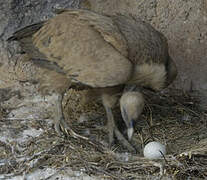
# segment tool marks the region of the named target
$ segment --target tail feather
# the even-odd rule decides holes
[[[30,36],[34,34],[36,32],[44,25],[45,21],[41,21],[43,22],[36,23],[25,27],[15,32],[12,36],[7,39],[7,41],[17,41]]]

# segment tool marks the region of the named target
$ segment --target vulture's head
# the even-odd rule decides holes
[[[122,117],[126,125],[127,129],[127,131],[128,139],[131,140],[134,130],[134,123],[138,118],[141,113],[142,113],[144,106],[144,100],[143,95],[139,92],[127,92],[123,94],[120,100],[120,106]]]

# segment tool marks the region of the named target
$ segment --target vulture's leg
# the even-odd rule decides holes
[[[113,115],[111,107],[105,106],[104,106],[106,111],[107,117],[107,125],[109,136],[108,134],[109,138],[109,145],[111,146],[114,142],[114,134],[115,124]]]
[[[136,152],[135,148],[130,144],[118,129],[116,126],[114,119],[113,112],[112,114],[112,109],[115,105],[118,98],[115,96],[107,94],[103,94],[102,97],[103,104],[105,108],[107,116],[107,126],[109,134],[109,145],[111,146],[114,142],[114,137],[115,135],[120,142],[124,146],[130,151],[132,152]]]
[[[117,138],[119,141],[120,142],[121,142],[123,146],[127,148],[130,152],[136,153],[136,150],[128,141],[122,134],[118,129],[119,128],[115,127],[115,134]]]
[[[107,117],[107,125],[109,136],[109,145],[111,146],[114,142],[114,135],[115,125],[116,127],[115,123],[114,118],[112,111],[112,109],[115,105],[118,99],[117,97],[112,94],[107,93],[103,93],[105,94],[102,94],[102,101],[106,111]]]
[[[63,133],[67,135],[68,136],[69,134],[75,138],[76,138],[89,139],[76,133],[72,130],[73,129],[69,127],[65,121],[65,119],[63,113],[63,109],[62,105],[63,95],[59,94],[57,96],[56,111],[55,113],[54,124],[56,132],[60,135]]]
[[[63,95],[59,94],[57,96],[56,104],[56,108],[55,106],[56,110],[55,114],[54,123],[55,129],[58,134],[61,135],[61,133],[66,131],[67,133],[67,130],[66,130],[68,127],[64,119],[63,111],[62,107],[62,103]]]

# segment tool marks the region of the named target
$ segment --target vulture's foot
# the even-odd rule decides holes
[[[54,123],[55,131],[61,136],[63,134],[67,135],[65,136],[69,135],[68,129],[69,130],[70,129],[66,122],[65,121],[63,117],[59,118],[61,119],[55,121]]]
[[[130,143],[123,135],[118,129],[115,125],[114,132],[114,134],[118,140],[124,147],[128,149],[128,151],[133,152],[131,153],[136,153],[136,150]]]
[[[88,138],[80,135],[74,132],[70,126],[68,126],[63,115],[62,103],[63,95],[58,94],[57,97],[57,101],[56,114],[55,112],[56,116],[56,117],[54,121],[54,125],[56,132],[60,135],[62,135],[62,132],[65,136],[66,134],[66,137],[70,135],[75,138],[80,138],[88,140]]]
[[[63,117],[61,118],[59,119],[61,120],[56,121],[55,124],[55,128],[56,132],[60,135],[62,135],[62,132],[66,137],[70,135],[75,138],[79,138],[83,139],[88,140],[88,138],[80,135],[78,134],[74,131],[73,130],[70,126],[68,126]]]
[[[113,117],[112,119],[108,120],[107,129],[108,127],[109,145],[110,149],[113,146],[114,142],[114,137],[116,137],[121,144],[131,152],[135,153],[136,151],[136,150],[123,135],[119,130],[115,124],[114,119],[113,121]]]

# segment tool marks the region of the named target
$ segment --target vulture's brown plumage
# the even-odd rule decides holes
[[[65,91],[69,88],[83,89],[90,88],[95,90],[102,98],[103,104],[106,110],[108,120],[109,142],[112,143],[115,135],[129,150],[133,150],[133,148],[117,129],[113,118],[112,109],[115,105],[119,97],[117,94],[123,94],[120,99],[120,107],[123,119],[127,127],[128,139],[130,140],[133,133],[133,121],[137,119],[141,112],[144,106],[144,100],[141,92],[132,92],[134,91],[123,92],[125,85],[135,85],[152,89],[157,91],[163,89],[173,81],[177,73],[175,64],[168,54],[168,46],[166,38],[161,33],[157,31],[150,25],[142,21],[121,15],[111,16],[106,16],[86,10],[63,10],[55,17],[49,20],[28,26],[16,32],[9,40],[15,40],[19,41],[23,49],[28,55],[33,62],[44,69],[40,79],[40,83],[42,87],[47,88],[57,94],[57,115],[54,121],[56,131],[58,132],[70,129],[65,122],[62,110],[62,98]]]

